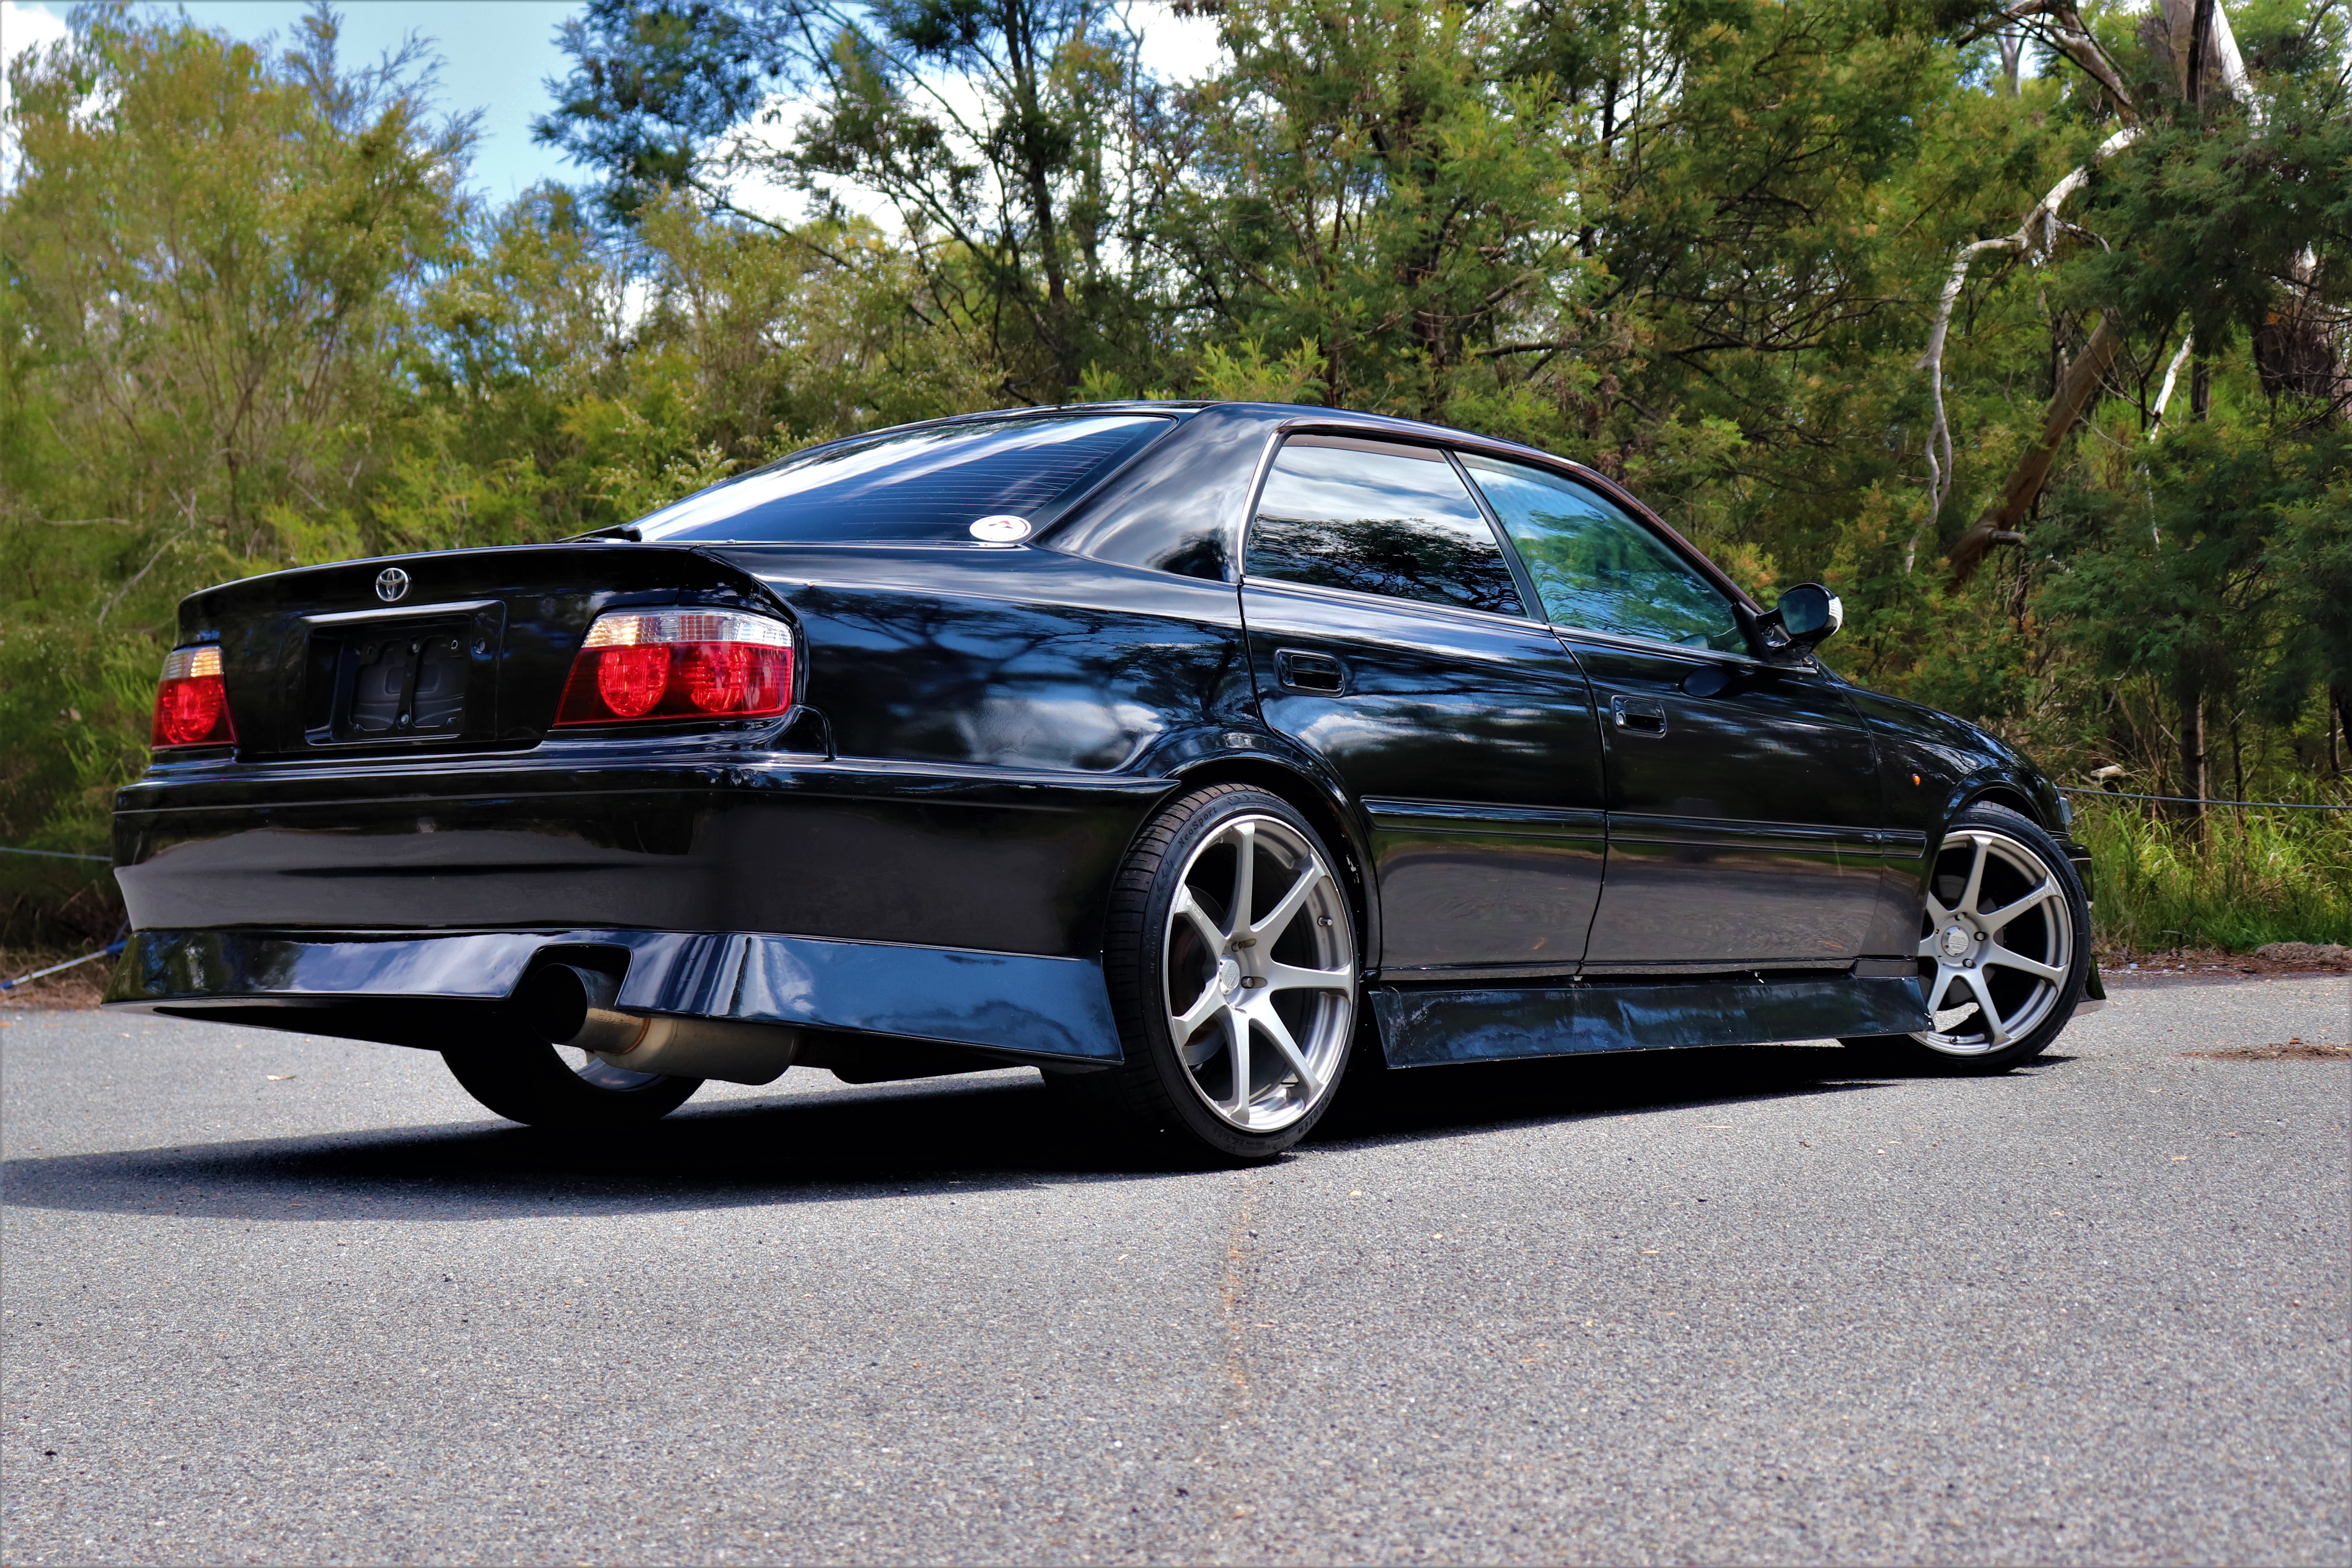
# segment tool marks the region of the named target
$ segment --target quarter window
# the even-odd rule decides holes
[[[1462,458],[1517,549],[1549,621],[1564,626],[1634,636],[1681,646],[1746,654],[1752,651],[1726,595],[1647,529],[1595,492],[1575,481],[1538,469],[1465,453]]]
[[[1508,566],[1487,521],[1450,461],[1441,452],[1337,437],[1305,437],[1286,442],[1268,477],[1251,533],[1244,570],[1251,575],[1513,615],[1524,614]]]

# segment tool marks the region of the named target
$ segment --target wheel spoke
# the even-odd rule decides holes
[[[1989,839],[1972,834],[1973,857],[1964,889],[1955,907],[1959,911],[1974,913],[1980,895],[1982,879],[1989,855]]]
[[[1225,1003],[1213,977],[1203,987],[1202,994],[1183,1014],[1171,1014],[1171,1029],[1172,1037],[1181,1044],[1189,1041],[1193,1034]]]
[[[1173,914],[1190,921],[1209,949],[1212,962],[1222,952],[1228,934],[1211,919],[1208,912],[1197,902],[1190,886],[1180,886],[1174,900]]]
[[[1959,977],[1959,972],[1955,969],[1938,969],[1933,981],[1933,990],[1927,1000],[1927,1010],[1936,1014],[1945,1010],[1944,1002],[1952,993],[1952,981]]]
[[[2055,984],[2064,979],[2064,971],[2050,964],[2032,959],[1997,943],[1991,943],[1980,961],[1984,967],[2000,966],[2023,972]]]
[[[1233,829],[1236,856],[1234,889],[1227,935],[1242,934],[1251,927],[1250,916],[1254,895],[1255,822],[1243,821]]]
[[[1226,1043],[1227,1031],[1219,1030],[1202,1034],[1198,1039],[1180,1036],[1179,1056],[1188,1069],[1196,1072],[1213,1059]],[[1211,1017],[1222,1006],[1212,1007]]]
[[[1938,969],[1936,973],[1936,994],[1927,999],[1927,1010],[1936,1014],[1943,1010],[1944,997],[1952,995],[1952,981],[1959,977],[1959,972],[1955,969]]]
[[[1298,1079],[1304,1093],[1310,1098],[1320,1092],[1320,1080],[1309,1067],[1303,1054],[1280,1018],[1269,1005],[1256,1010],[1255,1021],[1266,1033]]]
[[[1231,1097],[1223,1106],[1230,1116],[1240,1116],[1245,1111],[1250,1097],[1250,1024],[1245,1016],[1238,1009],[1227,1008],[1223,1015],[1227,1026],[1232,1082]]]
[[[2009,1042],[2010,1037],[2000,1015],[1992,999],[1980,972],[1973,970],[1958,972],[1977,1003],[1989,1038],[1995,1047],[2003,1046]]]
[[[1327,875],[1319,863],[1310,858],[1299,874],[1263,920],[1251,922],[1250,933],[1269,947],[1279,940],[1289,925]]]
[[[1931,931],[1919,941],[1916,957],[1941,961],[1938,942],[1940,932]]]
[[[2046,879],[2031,891],[2011,903],[2000,909],[1983,913],[1977,917],[1977,923],[1989,932],[1997,932],[2032,909],[2059,897],[2059,889],[2054,880]]]
[[[1269,963],[1265,966],[1265,989],[1270,992],[1291,990],[1345,991],[1351,987],[1354,977],[1352,966],[1333,970],[1311,969],[1278,963]]]

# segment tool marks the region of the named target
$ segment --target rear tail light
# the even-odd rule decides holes
[[[152,748],[158,750],[234,744],[236,737],[224,686],[222,650],[215,645],[177,648],[167,656],[156,698],[152,730]]]
[[[595,621],[573,663],[555,722],[558,726],[718,717],[736,718],[782,714],[792,706],[793,633],[784,624],[758,616],[726,611],[669,610],[609,613]]]

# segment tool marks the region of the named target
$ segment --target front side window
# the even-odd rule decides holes
[[[1271,469],[1252,526],[1245,564],[1246,574],[1511,615],[1524,614],[1507,563],[1483,513],[1444,453],[1339,437],[1303,437],[1286,441]]]
[[[1543,470],[1465,453],[1463,459],[1518,551],[1549,619],[1560,626],[1628,635],[1680,646],[1748,654],[1751,650],[1727,596],[1643,525],[1591,489]]]
[[[1040,415],[918,427],[817,447],[688,497],[639,521],[639,536],[646,541],[696,540],[775,542],[840,542],[929,540],[971,542],[970,524],[985,517],[1016,516],[1042,528],[1053,511],[1081,494],[1175,423],[1165,416]]]

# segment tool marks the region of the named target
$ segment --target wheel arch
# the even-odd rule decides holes
[[[1295,807],[1339,856],[1341,875],[1360,928],[1364,968],[1375,967],[1373,956],[1380,952],[1380,917],[1369,844],[1344,795],[1337,788],[1285,762],[1270,758],[1225,755],[1203,759],[1177,772],[1178,786],[1160,803],[1213,784],[1239,784],[1263,789]]]
[[[1966,794],[1954,806],[1951,816],[1955,818],[1962,812],[1976,805],[1994,805],[2014,811],[2047,832],[2056,833],[2056,826],[2042,820],[2042,816],[2027,792],[2007,782],[1993,782],[1982,785]]]

